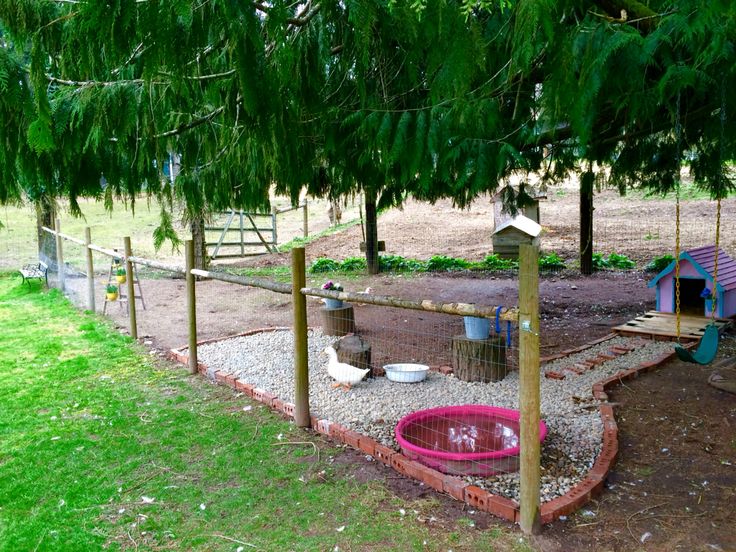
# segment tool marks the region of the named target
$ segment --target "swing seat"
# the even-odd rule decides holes
[[[716,324],[711,323],[706,328],[696,350],[694,351],[686,349],[679,345],[675,345],[675,350],[678,357],[683,361],[703,365],[710,364],[715,358],[718,352],[719,336],[719,331]]]

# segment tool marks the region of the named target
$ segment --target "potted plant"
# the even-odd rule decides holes
[[[343,305],[343,301],[338,299],[325,298],[324,300],[326,308],[330,309],[341,308]],[[339,283],[333,282],[331,280],[322,285],[322,289],[326,290],[335,291],[344,291],[343,286]]]
[[[468,339],[481,340],[488,339],[490,331],[491,321],[490,319],[481,317],[465,316],[464,317],[465,334]]]
[[[712,312],[714,305],[714,298],[711,290],[706,286],[702,291],[700,295],[705,301],[705,307],[708,312]]]
[[[121,267],[116,269],[116,281],[120,284],[121,284],[126,282],[126,269],[123,267]]]
[[[112,284],[108,284],[106,288],[106,297],[107,301],[116,301],[118,297],[118,286]]]

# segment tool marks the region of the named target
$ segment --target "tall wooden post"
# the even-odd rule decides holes
[[[365,241],[366,245],[366,252],[367,270],[368,274],[378,274],[380,270],[378,250],[377,212],[376,197],[374,191],[366,191],[365,198],[366,237]]]
[[[580,266],[581,274],[590,276],[593,272],[593,214],[594,210],[593,203],[593,186],[595,176],[591,169],[581,175],[580,188],[580,204],[579,208],[580,216]]]
[[[277,207],[272,207],[271,217],[272,219],[272,245],[276,248],[278,244],[277,227]]]
[[[295,371],[294,383],[295,387],[295,424],[300,427],[310,427],[309,392],[308,361],[307,322],[306,297],[300,291],[306,285],[305,262],[305,248],[292,248],[292,289],[294,345]]]
[[[195,257],[193,240],[187,240],[185,243],[185,256],[187,299],[188,325],[188,334],[189,370],[192,375],[198,372],[197,344],[196,305],[195,284],[195,278],[191,271],[194,267],[194,257]]]
[[[87,302],[88,310],[95,312],[96,310],[95,296],[94,275],[93,257],[92,250],[88,248],[91,243],[91,231],[90,227],[85,227],[85,248],[86,258],[87,280]]]
[[[540,501],[540,447],[539,434],[540,410],[539,316],[538,265],[538,247],[522,243],[520,251],[519,292],[519,359],[520,447],[520,528],[527,534],[538,534],[541,530]]]
[[[124,239],[124,254],[125,254],[127,293],[130,333],[133,340],[138,338],[137,330],[136,309],[134,281],[133,264],[129,259],[132,255],[131,238],[126,236]]]
[[[307,238],[309,234],[308,227],[308,202],[305,198],[305,200],[303,204],[303,238]]]
[[[56,234],[55,238],[56,242],[56,256],[58,276],[58,286],[62,293],[65,291],[65,270],[63,256],[63,250],[62,245],[63,241],[60,235],[61,229],[61,225],[60,218],[57,218],[55,222],[55,228]]]

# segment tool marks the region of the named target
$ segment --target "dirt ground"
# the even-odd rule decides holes
[[[712,368],[674,362],[617,388],[613,394],[621,441],[619,458],[602,496],[569,519],[549,525],[533,546],[545,552],[584,550],[736,550],[736,533],[733,529],[736,500],[736,397],[706,385]],[[602,272],[586,278],[569,271],[541,276],[540,296],[542,356],[577,346],[609,333],[612,327],[654,308],[654,291],[645,284],[653,275],[641,272]],[[487,198],[476,203],[470,211],[456,211],[448,201],[432,206],[411,203],[402,211],[390,211],[379,218],[379,239],[386,240],[387,252],[425,260],[435,253],[479,260],[491,252],[490,233],[493,209]],[[596,251],[624,253],[642,262],[672,250],[674,232],[671,201],[622,198],[607,192],[596,197]],[[290,297],[213,282],[199,282],[197,288],[199,339],[209,339],[267,326],[287,326],[290,322]],[[408,298],[516,305],[518,283],[512,277],[447,273],[408,277],[386,274],[349,280],[350,290],[373,287],[373,293]],[[459,318],[357,305],[355,316],[362,333],[381,343],[374,357],[374,365],[395,353],[396,335],[415,336],[417,350],[432,357],[420,359],[433,365],[444,362],[436,342],[462,331]],[[183,280],[158,279],[142,281],[147,309],[138,311],[139,335],[155,349],[164,350],[187,343]],[[573,260],[577,246],[577,197],[573,187],[556,190],[542,206],[543,248]],[[712,243],[714,205],[708,201],[692,201],[683,205],[683,240],[686,248]],[[401,496],[416,497],[432,492],[346,451],[345,468],[352,476],[382,479]],[[308,261],[323,256],[339,259],[359,255],[360,225],[307,245]],[[241,263],[261,266],[288,265],[289,255],[278,254]],[[467,507],[444,498],[448,519],[468,516]],[[727,251],[736,252],[736,226],[724,225],[723,244]],[[490,517],[475,512],[476,530],[505,525]],[[109,313],[122,328],[128,324],[125,309],[113,304]],[[736,356],[736,340],[732,334],[724,339],[721,356]],[[309,301],[309,324],[319,325],[319,301]],[[736,200],[724,201],[724,220],[736,216]],[[84,281],[71,279],[71,286],[82,296]],[[323,280],[310,276],[311,285],[319,285]]]

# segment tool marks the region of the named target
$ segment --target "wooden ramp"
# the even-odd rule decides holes
[[[655,311],[650,311],[622,325],[613,328],[614,332],[620,335],[633,335],[646,336],[652,339],[665,340],[676,340],[676,314]],[[702,336],[711,319],[709,317],[686,315],[680,315],[680,335],[682,340],[699,340]],[[723,333],[725,329],[731,325],[731,319],[716,318],[715,322],[719,329],[719,333]]]

